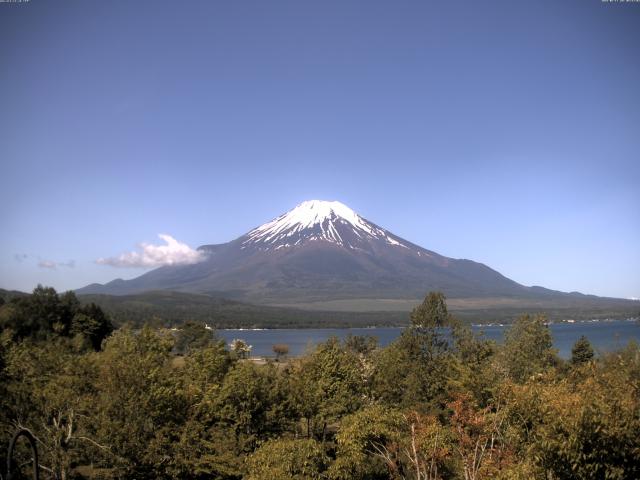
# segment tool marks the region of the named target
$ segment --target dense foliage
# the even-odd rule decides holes
[[[300,358],[283,358],[278,362],[257,362],[230,351],[203,325],[189,322],[180,332],[148,327],[136,330],[125,327],[111,333],[107,317],[96,307],[82,308],[71,294],[61,295],[40,286],[31,297],[13,299],[0,306],[0,427],[4,446],[17,428],[28,428],[38,440],[43,478],[136,478],[313,480],[380,479],[640,479],[640,350],[634,342],[617,352],[596,356],[585,338],[576,343],[571,361],[558,359],[544,317],[524,315],[510,329],[503,346],[482,339],[448,313],[443,295],[432,293],[411,314],[412,323],[392,345],[380,349],[372,337],[348,337],[343,343],[333,338]]]
[[[52,288],[38,285],[30,296],[16,296],[6,303],[0,304],[0,329],[15,340],[19,340],[27,338],[38,339],[46,339],[52,334],[63,337],[79,336],[94,349],[99,351],[101,343],[113,330],[112,322],[99,306],[93,303],[81,304],[74,293],[70,291],[60,295]]]

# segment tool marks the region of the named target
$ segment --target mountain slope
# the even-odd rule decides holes
[[[292,210],[228,243],[198,247],[206,254],[205,260],[197,264],[161,267],[131,280],[116,280],[105,285],[94,284],[79,290],[80,294],[131,294],[154,290],[165,290],[222,295],[229,298],[258,303],[289,303],[357,298],[421,298],[428,290],[439,290],[452,298],[483,297],[542,298],[571,295],[535,287],[526,287],[511,280],[485,265],[469,260],[452,259],[423,248],[401,238],[365,219],[341,203],[314,200],[301,203]]]

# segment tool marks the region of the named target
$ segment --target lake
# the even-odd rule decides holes
[[[272,349],[274,344],[285,344],[289,346],[289,356],[298,356],[313,348],[313,346],[324,341],[333,336],[343,339],[348,335],[368,335],[376,337],[381,346],[386,346],[398,337],[402,331],[401,327],[378,327],[370,328],[295,329],[235,330],[217,330],[218,335],[227,343],[236,338],[242,339],[252,346],[252,357],[274,357]],[[555,323],[550,325],[555,347],[562,358],[570,358],[572,345],[582,335],[587,337],[597,352],[609,351],[624,346],[633,338],[640,343],[640,322],[631,320],[598,321],[567,323]],[[500,342],[508,326],[496,325],[472,326],[474,331],[484,333],[485,337]]]

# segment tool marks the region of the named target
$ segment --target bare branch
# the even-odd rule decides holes
[[[110,447],[102,445],[101,445],[95,441],[87,437],[81,436],[76,436],[75,438],[77,439],[86,441],[100,448],[109,451],[111,454]]]

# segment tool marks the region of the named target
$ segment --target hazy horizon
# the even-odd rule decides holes
[[[477,260],[522,284],[621,298],[640,298],[640,56],[640,4],[593,1],[479,2],[432,3],[340,2],[189,2],[30,2],[0,4],[0,201],[4,208],[0,246],[0,288],[29,291],[39,283],[63,290],[137,276],[155,265],[131,254],[144,242],[160,263],[170,254],[191,262],[191,248],[230,241],[309,199],[339,200],[367,219],[409,241],[449,257]],[[114,267],[121,256],[137,268]]]

